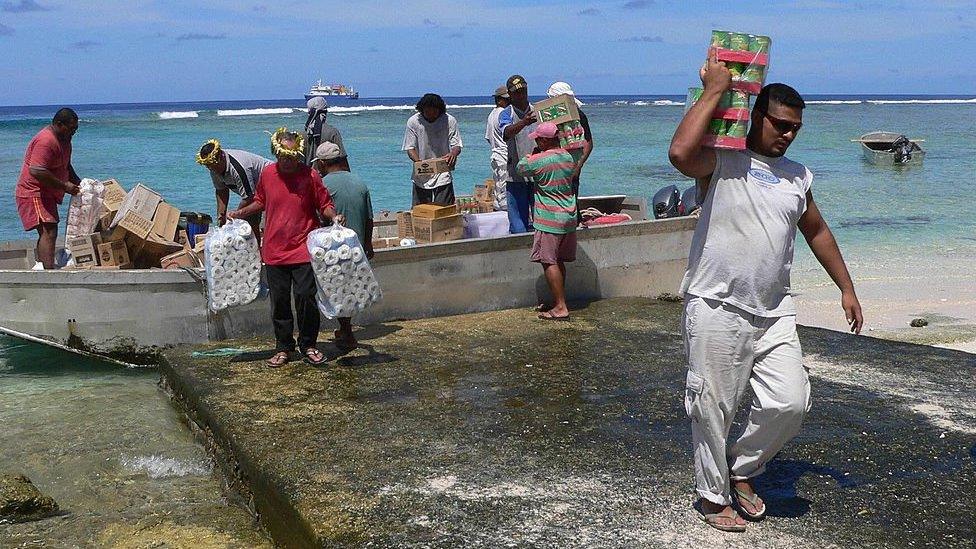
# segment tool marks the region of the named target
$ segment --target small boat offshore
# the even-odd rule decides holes
[[[859,138],[851,140],[861,144],[864,161],[879,166],[897,166],[920,165],[924,160],[925,152],[919,144],[925,140],[917,139],[910,139],[901,134],[890,132],[878,131],[865,134]]]

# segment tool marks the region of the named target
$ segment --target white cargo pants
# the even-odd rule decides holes
[[[687,294],[682,322],[682,331],[688,364],[685,400],[686,411],[692,421],[696,491],[702,497],[716,504],[727,505],[731,503],[729,478],[743,480],[762,474],[766,465],[787,442],[797,434],[810,403],[810,390],[807,372],[802,363],[802,355],[794,316],[760,317],[724,303]],[[747,384],[752,386],[754,396],[745,430],[731,447],[727,449],[727,440],[732,423]]]

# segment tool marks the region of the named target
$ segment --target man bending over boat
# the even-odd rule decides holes
[[[71,165],[72,138],[79,126],[78,115],[71,108],[61,108],[54,116],[51,124],[39,131],[30,142],[25,153],[23,165],[15,188],[15,202],[25,231],[37,230],[36,260],[46,269],[53,269],[55,265],[55,251],[59,220],[58,207],[63,201],[64,194],[76,195],[79,191],[80,179]]]
[[[702,72],[703,96],[685,115],[674,134],[669,153],[672,164],[685,175],[697,179],[702,212],[693,237],[688,267],[680,288],[685,300],[682,329],[688,366],[684,407],[692,422],[696,487],[703,520],[723,531],[745,531],[747,520],[761,520],[766,514],[765,502],[754,492],[753,480],[798,431],[810,403],[810,388],[795,323],[796,308],[789,292],[796,228],[800,230],[816,257],[841,291],[841,303],[852,332],[859,333],[864,320],[850,275],[832,234],[818,209],[811,190],[812,174],[806,167],[783,156],[802,127],[803,98],[786,84],[768,84],[755,99],[746,151],[705,148],[702,144],[712,113],[731,84],[731,73],[712,50]],[[754,395],[745,431],[728,448],[727,438],[746,385],[751,385]]]
[[[261,172],[273,162],[263,157],[243,150],[223,149],[219,141],[214,138],[202,145],[196,156],[196,162],[208,169],[215,191],[218,225],[223,226],[226,222],[230,190],[241,197],[238,209],[245,207],[253,201],[255,191]],[[260,242],[260,232],[261,212],[246,219]]]
[[[529,135],[537,144],[536,149],[517,163],[518,174],[535,182],[533,221],[535,233],[530,261],[541,263],[553,300],[553,307],[540,306],[538,318],[545,320],[569,320],[569,313],[565,296],[566,262],[573,262],[576,258],[577,201],[573,191],[573,175],[577,164],[572,155],[560,146],[557,126],[549,121],[538,125]]]
[[[265,212],[265,231],[261,254],[270,291],[271,310],[276,342],[275,354],[268,362],[269,367],[276,368],[288,363],[291,352],[295,350],[294,325],[291,303],[293,293],[299,333],[298,347],[307,363],[315,365],[325,362],[326,358],[316,347],[320,323],[320,317],[315,298],[317,288],[306,244],[307,235],[319,225],[317,213],[328,222],[336,216],[331,197],[320,176],[302,162],[303,136],[280,127],[271,137],[271,148],[278,162],[270,164],[262,171],[253,202],[243,208],[229,213],[228,218],[245,219],[260,212]]]

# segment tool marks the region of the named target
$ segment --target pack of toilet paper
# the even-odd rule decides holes
[[[104,186],[101,182],[93,179],[85,178],[79,184],[80,190],[78,194],[71,196],[69,205],[66,232],[66,239],[92,234],[103,210]]]
[[[210,308],[215,312],[233,306],[244,305],[256,299],[260,290],[261,258],[257,240],[249,223],[239,219],[229,220],[223,227],[217,228],[208,233],[205,242],[205,267]]]
[[[307,245],[316,279],[318,307],[325,316],[332,319],[339,317],[350,317],[381,299],[382,293],[356,234],[353,230],[334,225],[329,227],[313,230],[308,236]]]

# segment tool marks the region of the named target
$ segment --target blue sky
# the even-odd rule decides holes
[[[530,83],[568,79],[580,94],[680,94],[694,81],[712,28],[767,34],[773,38],[771,79],[790,83],[805,93],[976,94],[976,73],[967,59],[976,58],[976,0],[853,1],[821,0],[708,2],[695,0],[537,1],[414,0],[321,2],[109,0],[97,2],[58,0],[0,0],[0,105],[297,98],[317,79],[350,83],[368,97],[414,96],[431,90],[446,95],[486,95],[514,71],[524,74]]]

